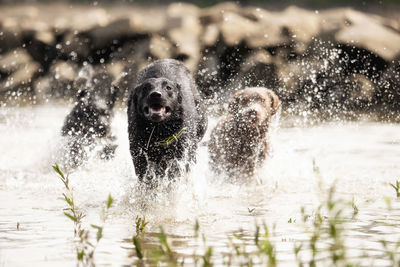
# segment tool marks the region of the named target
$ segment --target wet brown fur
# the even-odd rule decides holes
[[[230,100],[228,108],[228,114],[219,121],[216,127],[212,130],[209,146],[211,168],[217,173],[226,175],[231,179],[240,179],[243,177],[251,177],[254,173],[255,169],[263,163],[268,153],[268,132],[272,116],[280,109],[280,102],[278,96],[271,90],[261,87],[249,87],[235,93]]]

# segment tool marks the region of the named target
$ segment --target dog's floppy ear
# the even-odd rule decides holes
[[[137,100],[137,96],[135,92],[135,90],[136,88],[132,89],[129,95],[127,106],[128,106],[128,117],[130,113],[132,116],[135,112]]]
[[[271,107],[272,115],[276,113],[279,109],[281,104],[280,103],[279,97],[271,90],[269,90],[268,88],[267,93],[270,99],[271,103]]]
[[[143,85],[144,84],[138,84],[137,86],[132,89],[131,89],[128,101],[128,110],[133,112],[136,111],[136,110],[138,103],[139,94]]]
[[[132,89],[130,101],[130,105],[131,104],[135,106],[137,106],[138,98],[138,92],[140,89],[139,90],[140,86],[140,85]]]

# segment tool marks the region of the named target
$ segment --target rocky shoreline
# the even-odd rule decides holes
[[[270,11],[256,7],[242,7],[229,1],[209,8],[201,9],[193,5],[175,3],[164,7],[150,8],[135,6],[102,7],[94,6],[72,6],[65,4],[0,6],[0,102],[9,104],[22,102],[39,103],[50,98],[72,98],[76,93],[72,85],[80,67],[86,62],[93,65],[99,76],[100,82],[106,85],[124,72],[129,73],[119,83],[122,90],[121,101],[133,85],[138,71],[150,62],[162,58],[175,58],[183,61],[194,74],[204,96],[211,103],[218,102],[244,86],[266,86],[276,91],[286,107],[299,106],[315,109],[369,110],[378,107],[392,111],[399,111],[400,104],[400,19],[388,18],[361,12],[348,8],[329,9],[321,11],[309,10],[291,6],[281,11]]]

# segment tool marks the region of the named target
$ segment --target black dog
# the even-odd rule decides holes
[[[189,169],[189,163],[194,163],[197,145],[204,135],[207,127],[207,119],[205,115],[205,110],[195,83],[188,69],[180,61],[169,59],[157,60],[148,66],[139,73],[136,87],[131,91],[128,106],[128,128],[131,154],[137,175],[140,181],[152,186],[157,185],[157,179],[166,176],[172,180]],[[185,171],[181,172],[179,163],[186,159]]]
[[[77,90],[77,102],[65,120],[64,124],[61,131],[62,136],[67,137],[69,142],[67,144],[68,148],[66,162],[70,167],[80,166],[86,157],[86,148],[92,149],[96,141],[101,140],[102,145],[101,158],[108,158],[112,157],[117,146],[113,144],[115,137],[111,135],[111,131],[110,127],[111,121],[112,111],[117,97],[118,91],[117,87],[112,86],[113,77],[108,73],[101,71],[95,74],[93,69],[89,64],[81,69],[77,78],[74,82],[74,89]]]

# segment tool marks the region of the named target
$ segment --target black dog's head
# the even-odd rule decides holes
[[[133,93],[132,100],[131,100],[137,113],[148,121],[155,123],[166,121],[175,116],[182,101],[180,86],[179,84],[165,78],[149,78],[135,88]]]
[[[111,111],[113,108],[119,92],[119,90],[117,86],[113,84],[113,79],[112,75],[103,70],[95,72],[91,65],[86,65],[79,72],[78,76],[74,82],[74,87],[77,92],[77,99],[81,105],[92,105],[97,107],[98,109]]]

